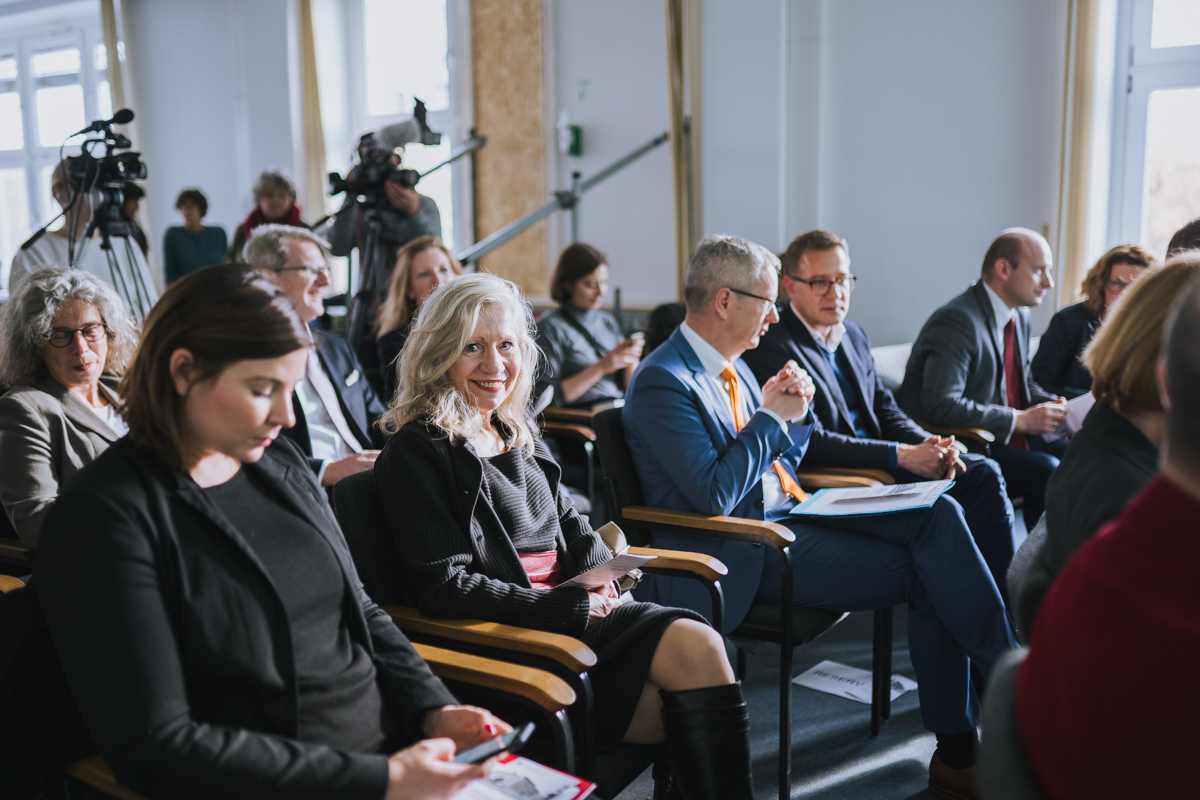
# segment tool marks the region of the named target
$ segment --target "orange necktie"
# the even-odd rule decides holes
[[[740,432],[745,424],[744,407],[741,401],[739,384],[736,372],[732,365],[728,365],[721,373],[732,407],[736,430]],[[775,460],[772,465],[780,480],[783,491],[798,502],[804,502],[808,496],[799,486],[779,461]]]

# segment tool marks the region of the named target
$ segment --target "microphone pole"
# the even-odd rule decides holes
[[[23,251],[28,250],[45,234],[51,224],[52,224],[60,218],[66,213],[66,209],[63,209],[45,225],[38,230],[18,248]]]

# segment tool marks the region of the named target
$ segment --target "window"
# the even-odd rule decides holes
[[[7,287],[8,273],[17,248],[36,229],[54,217],[60,210],[50,194],[50,176],[59,159],[59,148],[67,137],[86,126],[89,120],[111,117],[111,100],[104,72],[107,62],[97,11],[66,27],[62,22],[24,22],[21,14],[6,15],[0,36],[0,287]],[[63,152],[70,155],[80,152],[75,140]]]
[[[351,115],[355,123],[346,152],[361,133],[378,129],[411,115],[415,98],[425,102],[429,127],[443,135],[439,146],[408,145],[403,155],[403,166],[423,172],[447,159],[453,146],[467,137],[459,124],[461,117],[455,83],[455,17],[466,5],[458,0],[363,0],[348,5],[348,42]],[[469,163],[465,160],[443,168],[422,179],[416,190],[434,199],[440,210],[443,238],[452,250],[464,246],[456,232],[456,195],[469,190]],[[329,164],[330,169],[343,170],[347,165]]]
[[[1116,71],[1114,119],[1112,189],[1108,230],[1110,243],[1137,242],[1162,258],[1172,233],[1188,221],[1200,215],[1200,140],[1195,133],[1200,125],[1200,3],[1195,0],[1123,0],[1120,10],[1117,61],[1125,67]]]

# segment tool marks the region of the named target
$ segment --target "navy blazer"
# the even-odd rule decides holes
[[[917,444],[932,436],[913,422],[899,407],[877,373],[867,333],[854,322],[845,322],[846,332],[839,348],[851,369],[843,375],[856,392],[861,424],[865,429],[868,438],[859,438],[854,428],[846,401],[836,377],[822,349],[789,304],[780,311],[780,322],[771,326],[756,349],[747,352],[742,356],[762,385],[791,359],[808,371],[816,391],[811,407],[818,423],[811,436],[804,462],[805,467],[821,466],[889,469],[893,442]]]
[[[1084,303],[1076,303],[1063,308],[1055,314],[1042,338],[1037,352],[1033,357],[1031,371],[1034,380],[1046,390],[1072,399],[1091,391],[1092,376],[1080,359],[1084,350],[1094,336],[1102,321],[1101,316],[1092,313]]]
[[[740,433],[736,429],[728,396],[708,378],[696,353],[678,329],[639,365],[627,390],[622,423],[640,479],[645,500],[651,507],[764,520],[762,476],[777,458],[792,473],[804,455],[813,426],[809,415],[802,424],[790,424],[787,434],[773,416],[754,412]],[[725,633],[734,629],[743,620],[757,592],[763,565],[763,549],[760,545],[657,530],[653,532],[654,547],[706,553],[723,561],[730,571],[723,583],[725,594]],[[709,593],[695,581],[655,576],[647,581],[646,598],[664,605],[693,609],[711,619]],[[754,410],[761,406],[761,394],[750,368],[739,358],[734,363]]]
[[[365,449],[382,449],[386,438],[373,424],[386,410],[366,379],[364,370],[349,345],[341,338],[319,330],[313,330],[314,343],[319,360],[329,376],[347,424],[360,445]],[[282,435],[294,441],[304,453],[314,473],[319,473],[322,460],[313,458],[307,422],[297,396],[293,392],[293,403],[296,419],[295,427],[283,430]]]

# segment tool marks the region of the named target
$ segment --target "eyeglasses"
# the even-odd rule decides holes
[[[856,282],[856,276],[848,274],[833,280],[826,278],[819,278],[808,280],[791,275],[784,276],[785,278],[808,285],[813,294],[818,297],[826,297],[835,285],[840,289],[844,289],[847,295],[853,292]]]
[[[281,273],[291,271],[303,271],[315,278],[322,274],[329,275],[329,267],[325,265],[302,265],[300,266],[285,267],[271,270],[277,273]]]
[[[54,328],[47,337],[50,344],[57,348],[65,348],[74,342],[76,334],[82,334],[84,339],[88,342],[97,342],[106,336],[108,331],[107,326],[102,323],[90,323],[79,329]]]
[[[731,287],[724,287],[737,294],[755,299],[760,300],[773,305],[775,301],[769,298],[759,295],[744,291]]]
[[[1121,292],[1132,284],[1132,281],[1123,281],[1116,279],[1113,279],[1106,281],[1105,286],[1108,289],[1117,292]]]

